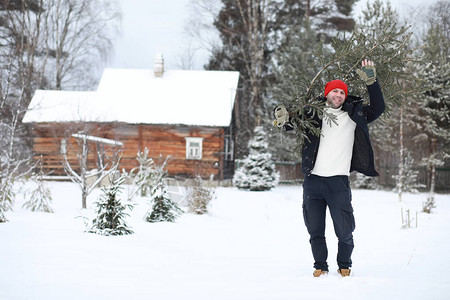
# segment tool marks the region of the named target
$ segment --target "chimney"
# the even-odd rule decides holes
[[[164,62],[163,58],[162,53],[158,53],[155,55],[154,62],[154,76],[162,78],[164,71]]]

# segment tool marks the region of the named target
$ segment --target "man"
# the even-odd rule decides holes
[[[325,236],[325,228],[326,206],[329,208],[338,242],[338,251],[337,255],[338,273],[344,277],[349,276],[352,263],[351,256],[354,246],[352,234],[355,228],[355,221],[351,202],[352,198],[348,177],[351,171],[357,171],[368,176],[378,176],[374,166],[374,157],[369,135],[368,124],[376,119],[384,112],[385,104],[380,86],[376,80],[375,66],[372,61],[364,60],[362,64],[362,70],[356,70],[368,87],[370,105],[363,105],[362,98],[348,95],[348,89],[346,84],[340,80],[334,80],[327,83],[323,99],[326,103],[325,111],[336,116],[332,122],[316,117],[317,125],[321,130],[320,138],[308,131],[302,151],[302,170],[305,175],[303,186],[303,211],[304,221],[310,236],[310,242],[314,259],[314,277],[319,277],[328,273],[327,257],[328,253]],[[292,120],[285,107],[281,105],[275,108],[274,112],[276,125],[283,126],[286,130],[293,130]]]

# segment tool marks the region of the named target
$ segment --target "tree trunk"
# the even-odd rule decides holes
[[[398,196],[400,203],[402,200],[402,191],[403,193],[405,179],[404,178],[405,174],[404,173],[404,153],[403,132],[403,107],[401,107],[400,110],[400,130],[399,134],[400,152],[399,176],[397,180]]]
[[[88,148],[87,138],[85,136],[82,140],[82,150],[80,156],[80,175],[81,179],[82,201],[82,208],[85,209],[87,208],[87,204],[88,186],[86,175],[87,171],[87,167],[88,153],[89,153]]]
[[[434,195],[435,191],[436,171],[436,163],[434,160],[434,158],[437,152],[437,140],[436,138],[432,138],[431,141],[431,157],[433,157],[433,159],[431,163],[430,174],[430,195]]]
[[[87,207],[87,198],[88,194],[86,190],[83,190],[82,193],[82,209],[86,209]]]

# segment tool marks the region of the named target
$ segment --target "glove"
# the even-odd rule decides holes
[[[275,119],[273,123],[275,126],[282,127],[286,124],[285,123],[289,121],[289,114],[287,110],[284,105],[280,105],[274,108],[274,115]]]
[[[358,69],[356,71],[357,73],[366,84],[367,85],[372,85],[376,80],[376,71],[375,66],[371,65],[367,65],[362,67],[362,70]]]

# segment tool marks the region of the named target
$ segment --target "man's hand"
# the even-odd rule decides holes
[[[275,119],[273,123],[275,126],[282,127],[286,124],[285,123],[289,121],[289,114],[287,110],[284,105],[280,105],[276,107],[275,107],[273,112]]]
[[[356,71],[361,78],[366,84],[366,85],[370,85],[374,83],[376,80],[376,70],[373,62],[369,60],[365,59],[362,63],[362,69],[357,69]]]

